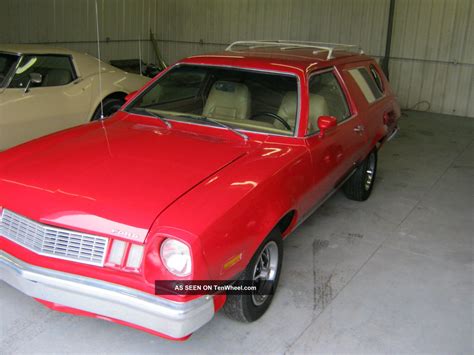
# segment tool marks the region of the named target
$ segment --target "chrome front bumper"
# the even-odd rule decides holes
[[[32,297],[119,320],[146,328],[173,338],[182,338],[190,334],[212,319],[214,315],[214,305],[212,296],[206,296],[187,302],[175,302],[130,288],[103,281],[35,266],[24,262],[0,250],[0,279],[27,295]]]

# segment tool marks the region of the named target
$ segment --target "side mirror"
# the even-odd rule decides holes
[[[134,97],[138,90],[134,91],[133,91],[126,95],[125,98],[125,102],[128,102],[129,101]]]
[[[35,84],[41,84],[43,79],[41,74],[39,73],[31,73],[29,74],[30,78],[30,81]]]
[[[39,73],[30,73],[29,76],[29,80],[25,88],[25,91],[23,92],[27,93],[29,90],[32,83],[37,85],[42,83],[43,79],[42,75]]]
[[[319,117],[317,121],[317,124],[320,131],[320,135],[323,136],[329,131],[333,128],[337,126],[337,118],[333,116],[328,116],[324,115]]]

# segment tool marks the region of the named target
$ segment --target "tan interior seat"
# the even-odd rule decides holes
[[[42,87],[43,86],[56,86],[65,85],[71,82],[72,78],[71,74],[68,70],[62,69],[52,69],[47,72],[47,73],[43,81]]]
[[[249,119],[251,100],[248,87],[244,84],[227,81],[218,81],[213,84],[203,110],[203,115],[213,118]]]
[[[324,97],[316,94],[311,94],[309,99],[310,103],[309,124],[310,132],[318,131],[317,121],[318,117],[324,115],[329,115],[329,109],[326,101]],[[282,118],[287,121],[289,125],[293,128],[294,127],[297,113],[297,92],[287,92],[283,98],[280,107],[278,111],[278,115]],[[275,121],[275,126],[278,128],[284,128],[283,124],[279,121]]]
[[[310,99],[309,110],[309,123],[308,121],[309,128],[309,132],[315,132],[319,130],[317,123],[319,117],[325,115],[329,115],[330,113],[328,105],[326,100],[323,96],[315,94],[310,94],[309,101]]]
[[[293,130],[295,124],[297,112],[297,92],[287,92],[283,98],[278,111],[277,115],[284,119],[290,126]],[[286,129],[280,121],[276,120],[274,122],[274,127],[282,129]]]

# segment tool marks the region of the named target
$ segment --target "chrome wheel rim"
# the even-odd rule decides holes
[[[253,283],[257,288],[256,292],[252,293],[252,300],[255,306],[259,306],[263,304],[268,297],[268,287],[273,287],[273,282],[275,281],[276,277],[279,259],[278,250],[278,245],[273,241],[269,241],[259,254],[253,273]]]
[[[366,171],[366,177],[364,186],[366,191],[368,191],[371,187],[374,179],[375,171],[375,154],[371,153],[368,158],[367,166]]]

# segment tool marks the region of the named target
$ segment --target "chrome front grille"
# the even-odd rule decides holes
[[[108,238],[86,234],[64,229],[56,228],[33,221],[4,208],[0,221],[0,235],[36,253],[47,256],[88,264],[103,266],[108,244]]]

